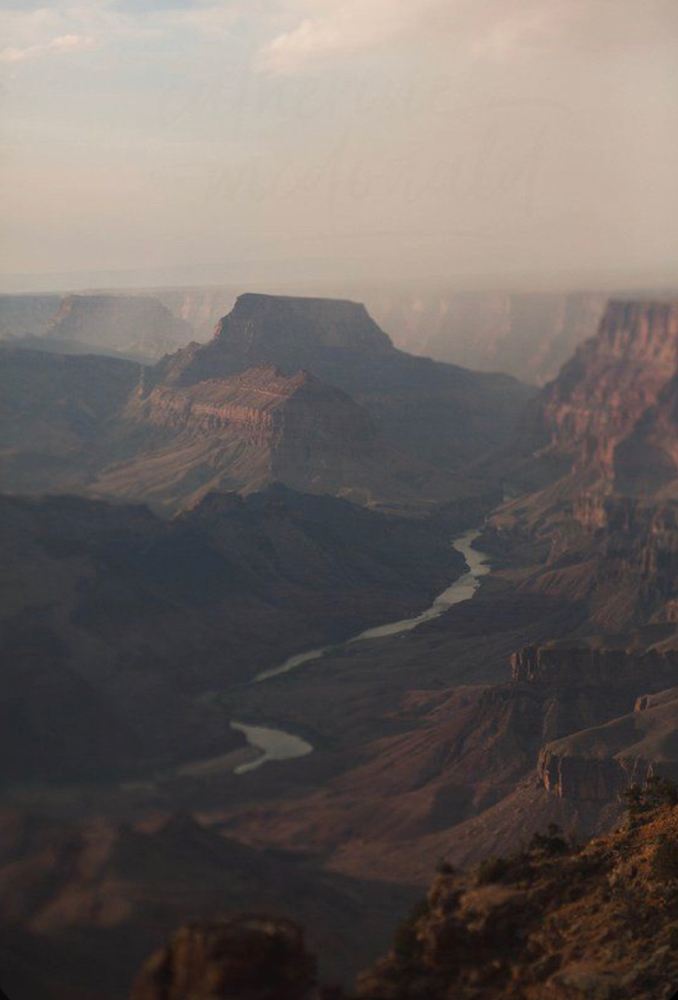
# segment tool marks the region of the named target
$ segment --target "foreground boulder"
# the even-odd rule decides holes
[[[133,985],[130,1000],[245,1000],[309,1000],[314,995],[315,961],[306,951],[301,930],[291,921],[259,915],[237,915],[220,920],[186,926],[177,932],[167,945],[151,956],[142,969]]]

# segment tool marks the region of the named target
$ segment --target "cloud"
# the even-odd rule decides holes
[[[0,63],[17,65],[44,56],[77,52],[120,39],[134,39],[174,33],[217,36],[226,34],[247,9],[241,0],[213,0],[206,2],[191,0],[82,0],[44,0],[9,3],[0,1],[0,36],[6,45],[0,52]]]
[[[8,47],[0,51],[0,63],[19,63],[40,56],[52,54],[66,54],[79,52],[95,47],[96,41],[92,36],[68,34],[56,37],[44,43],[30,45],[22,48],[16,47]]]
[[[296,15],[294,20],[260,50],[257,61],[258,70],[281,74],[293,74],[306,71],[336,57],[362,51],[403,46],[445,45],[450,53],[497,61],[518,58],[527,50],[555,45],[594,46],[637,45],[645,42],[654,43],[675,30],[678,23],[678,6],[674,0],[645,0],[641,10],[636,0],[619,0],[613,5],[607,0],[441,0],[288,0],[287,9]]]
[[[340,0],[333,2],[313,3],[313,8],[325,8],[313,16],[303,18],[295,27],[277,36],[262,49],[257,60],[258,69],[278,73],[294,73],[333,54],[358,51],[382,46],[418,27],[425,11],[439,4],[441,0]]]

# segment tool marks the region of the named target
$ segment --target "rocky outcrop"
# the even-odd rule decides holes
[[[637,699],[632,712],[599,726],[576,733],[565,739],[547,745],[541,752],[538,765],[539,778],[547,790],[561,797],[580,801],[615,802],[633,782],[641,782],[653,772],[674,780],[678,777],[678,689],[672,688],[654,695],[643,695]]]
[[[552,513],[552,521],[539,529],[544,539],[548,539],[549,553],[542,566],[537,567],[524,586],[529,589],[542,591],[580,601],[587,607],[591,622],[606,630],[625,630],[631,625],[675,620],[678,601],[676,582],[678,571],[678,504],[674,501],[644,500],[587,491]]]
[[[147,394],[143,389],[131,400],[123,414],[123,419],[181,432],[187,431],[205,435],[237,427],[245,439],[270,443],[273,448],[299,446],[311,449],[321,443],[331,452],[344,450],[346,454],[371,454],[377,445],[374,424],[365,410],[354,403],[346,393],[324,384],[305,371],[284,377],[277,368],[254,368],[230,379],[211,379],[178,391],[162,384]]]
[[[670,1000],[678,980],[678,963],[673,942],[678,904],[675,886],[675,846],[678,833],[678,811],[666,808],[650,813],[644,824],[590,841],[582,850],[569,842],[555,827],[509,857],[490,859],[472,872],[444,872],[433,884],[427,896],[400,929],[389,955],[359,979],[359,1000],[407,1000],[411,998],[484,1000],[611,1000],[631,995],[639,1000]]]
[[[615,446],[631,431],[642,414],[655,402],[661,390],[675,373],[678,360],[678,304],[657,302],[627,302],[613,301],[607,307],[596,336],[584,344],[544,393],[542,399],[542,417],[544,428],[550,432],[552,445],[562,450],[576,453],[578,462],[596,462],[602,470],[610,470]]]
[[[171,512],[194,503],[211,490],[256,490],[277,479],[297,489],[338,494],[364,504],[402,510],[426,510],[442,502],[478,495],[493,486],[492,476],[475,477],[470,467],[478,458],[509,437],[518,411],[530,390],[505,376],[480,375],[398,352],[361,305],[345,301],[302,299],[250,294],[241,296],[208,345],[191,344],[127,383],[127,405],[119,398],[84,449],[79,441],[67,442],[68,469],[53,460],[51,445],[33,455],[36,439],[51,439],[64,414],[93,390],[95,384],[70,387],[67,396],[55,400],[56,420],[40,428],[28,422],[27,444],[6,448],[2,457],[8,465],[7,488],[17,491],[72,491],[150,502]],[[166,350],[164,316],[167,310],[150,299],[109,296],[73,296],[66,299],[47,339],[56,346],[65,335],[94,343],[101,323],[101,344],[114,336],[132,352]],[[29,414],[42,387],[32,362],[32,376],[11,387],[19,407]],[[107,399],[113,390],[100,379],[95,390]],[[57,371],[65,363],[57,357],[40,363]]]
[[[190,996],[191,1000],[214,1000],[219,997],[236,997],[240,1000],[310,1000],[315,984],[315,959],[306,951],[302,930],[290,921],[268,916],[242,914],[207,923],[186,926],[174,935],[170,943],[150,958],[139,974],[130,995],[130,1000],[183,1000]]]
[[[531,433],[543,452],[569,457],[575,475],[586,471],[591,478],[618,490],[636,481],[648,484],[653,481],[652,467],[659,450],[639,447],[638,426],[643,427],[646,437],[658,419],[657,407],[674,377],[678,364],[678,303],[658,301],[612,301],[607,306],[597,334],[581,346],[552,383],[544,389],[535,409],[531,429],[525,424],[525,434]],[[657,473],[662,482],[666,482],[666,469],[670,456],[668,452],[663,456]],[[665,419],[670,409],[668,405],[661,411]],[[633,458],[641,467],[633,469]]]
[[[646,650],[635,650],[613,645],[606,647],[604,639],[585,641],[560,641],[545,645],[524,647],[513,655],[511,665],[513,681],[551,686],[555,688],[573,687],[578,689],[598,687],[603,691],[622,685],[630,685],[644,689],[660,690],[678,681],[678,649],[650,648]]]
[[[98,294],[79,294],[63,296],[11,295],[0,296],[0,340],[7,340],[23,348],[52,353],[109,355],[147,363],[155,362],[166,353],[176,350],[190,341],[194,329],[183,318],[177,317],[156,298],[146,295]]]
[[[227,377],[254,366],[274,366],[288,374],[307,367],[322,378],[327,378],[326,373],[315,370],[318,365],[325,367],[332,362],[332,352],[337,352],[339,362],[362,356],[367,364],[375,362],[372,356],[394,351],[389,338],[374,322],[361,304],[341,300],[287,297],[249,293],[239,296],[231,312],[218,323],[212,340],[206,345],[192,344],[184,351],[162,363],[157,372],[166,384],[191,385],[214,377]]]
[[[498,290],[460,291],[444,287],[433,289],[425,286],[400,289],[362,284],[356,291],[377,323],[390,334],[396,346],[403,351],[479,371],[508,373],[521,380],[542,385],[556,376],[561,365],[568,359],[579,344],[594,334],[608,296],[601,292],[533,292],[517,293]],[[177,315],[191,323],[199,341],[208,339],[218,321],[232,306],[238,292],[235,288],[206,287],[152,290],[154,294]],[[329,287],[324,294],[334,294]]]

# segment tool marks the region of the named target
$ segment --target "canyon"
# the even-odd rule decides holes
[[[12,492],[74,492],[95,497],[145,500],[169,515],[194,504],[213,488],[251,492],[279,480],[298,490],[347,496],[363,504],[408,512],[427,511],[446,501],[472,497],[498,486],[491,470],[475,477],[472,466],[510,438],[530,389],[508,376],[480,374],[400,353],[359,304],[344,301],[295,299],[251,294],[241,296],[207,345],[194,343],[149,367],[118,359],[51,355],[23,349],[10,342],[3,348],[8,392],[5,426],[0,434],[0,483]],[[42,394],[38,419],[26,401]]]
[[[86,950],[106,964],[117,941],[123,958],[109,998],[121,1000],[139,963],[182,918],[230,921],[229,909],[259,910],[252,932],[261,944],[269,912],[301,922],[324,970],[345,984],[383,949],[399,917],[440,867],[474,866],[524,848],[525,837],[554,823],[575,838],[606,835],[622,817],[624,788],[653,774],[678,777],[677,509],[673,483],[674,388],[678,367],[678,303],[612,300],[593,335],[542,391],[402,353],[357,303],[256,294],[241,296],[207,344],[192,344],[144,368],[119,359],[62,357],[3,347],[19,378],[8,376],[11,437],[1,453],[10,492],[49,456],[56,473],[39,474],[80,497],[4,497],[3,588],[11,612],[2,623],[8,669],[2,705],[8,742],[0,824],[9,845],[0,877],[43,902],[11,925],[17,991],[28,953],[64,956],[63,996],[94,1000],[94,977],[78,990],[73,976]],[[465,599],[405,631],[372,627],[417,614],[465,568],[450,541],[470,528],[479,532],[473,549],[492,566]],[[282,730],[314,748],[312,752],[251,767],[252,753],[231,721]],[[107,859],[85,887],[63,859],[42,853],[58,823],[77,857],[88,843],[100,858],[130,857],[121,888]],[[135,857],[165,857],[165,829],[172,831],[174,850],[205,866],[191,885],[173,889],[168,862],[149,886]],[[358,986],[360,996],[408,997],[416,986],[390,958]],[[421,989],[452,988],[433,930],[422,923],[417,932],[428,943]],[[444,905],[457,929],[479,888],[444,874]],[[31,739],[14,760],[8,749],[29,721],[55,737],[40,760]],[[234,874],[219,884],[221,902],[207,892],[213,858],[223,856],[224,871],[253,871],[241,894]],[[348,897],[364,912],[339,945],[334,931],[346,917]],[[23,402],[39,379],[53,388],[36,414]],[[143,937],[148,911],[129,902],[159,892],[164,899]],[[81,370],[111,388],[87,397],[78,386]],[[81,917],[94,903],[103,915],[88,937]],[[307,892],[328,904],[317,921],[303,903]],[[555,998],[579,996],[557,980],[544,976]],[[152,972],[137,988],[137,996],[152,996]],[[529,861],[549,893],[550,872]],[[33,841],[10,833],[30,821]],[[79,720],[65,738],[58,718]],[[18,851],[26,869],[11,880]],[[40,895],[41,877],[58,888]],[[27,459],[28,442],[45,442]],[[152,968],[166,968],[166,950]]]

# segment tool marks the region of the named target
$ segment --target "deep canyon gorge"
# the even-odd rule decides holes
[[[570,838],[618,837],[625,789],[656,774],[678,780],[678,459],[675,384],[678,377],[678,303],[673,299],[580,299],[557,311],[557,338],[573,353],[542,388],[509,374],[472,370],[400,350],[358,302],[258,293],[241,294],[208,341],[187,343],[188,302],[173,316],[179,292],[152,306],[113,296],[92,306],[78,299],[3,303],[13,336],[2,344],[0,585],[2,596],[0,883],[3,987],[13,1000],[124,1000],[143,961],[181,924],[213,929],[178,933],[180,955],[201,954],[213,935],[264,935],[266,923],[210,925],[232,911],[269,913],[303,983],[309,967],[294,927],[303,926],[322,981],[351,990],[358,972],[373,967],[358,989],[360,997],[415,997],[413,971],[396,973],[413,993],[388,992],[396,958],[375,966],[407,911],[433,880],[433,900],[417,931],[429,943],[420,995],[436,996],[444,960],[440,920],[464,924],[476,889],[453,872],[524,851],[526,838],[554,823]],[[564,947],[534,981],[509,994],[506,969],[490,984],[464,979],[464,999],[580,997],[562,986],[576,961]],[[104,342],[120,330],[111,355],[64,347],[94,339],[95,317]],[[152,973],[138,997],[158,998]],[[551,870],[529,862],[551,892]],[[542,300],[533,315],[554,315]]]

